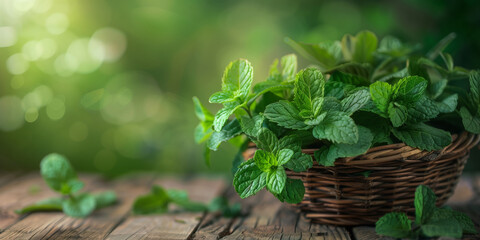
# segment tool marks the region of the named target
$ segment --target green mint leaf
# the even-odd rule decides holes
[[[221,143],[229,140],[240,134],[241,134],[242,130],[240,124],[238,120],[234,119],[224,126],[221,131],[215,132],[213,132],[209,139],[207,143],[209,149],[216,151]]]
[[[283,167],[279,166],[275,169],[273,169],[268,173],[267,178],[267,189],[271,192],[275,194],[280,194],[283,190],[285,186],[286,178],[287,178],[286,173]]]
[[[285,164],[291,160],[294,154],[294,151],[289,149],[280,149],[282,150],[278,151],[277,158],[278,162],[278,166],[281,166]]]
[[[373,57],[373,54],[377,48],[378,42],[378,40],[375,34],[369,31],[363,31],[358,33],[355,37],[355,45],[354,50],[352,55],[352,59],[353,61],[361,63],[368,62],[372,61]]]
[[[471,114],[469,110],[465,107],[462,107],[459,112],[462,119],[463,124],[466,130],[468,131],[476,134],[480,134],[480,117],[477,115],[475,116]]]
[[[353,119],[344,113],[340,112],[329,112],[326,117],[321,124],[316,126],[313,130],[313,135],[318,139],[326,139],[331,141],[335,143],[345,143],[352,144],[358,142],[358,129]]]
[[[233,184],[236,191],[241,198],[246,198],[255,194],[262,189],[267,185],[267,173],[260,170],[255,163],[254,159],[250,159],[240,165],[234,177]]]
[[[390,131],[391,126],[390,125],[389,120],[382,117],[377,114],[366,112],[361,111],[356,113],[353,117],[358,125],[365,126],[370,130],[373,135],[372,145],[379,143],[390,143],[393,141],[390,139],[391,129]]]
[[[353,144],[346,144],[342,143],[336,144],[331,145],[328,149],[321,149],[318,154],[317,152],[319,163],[324,166],[333,166],[336,159],[344,157],[348,157],[357,156],[363,154],[368,151],[371,146],[373,140],[373,136],[371,132],[368,128],[362,126],[358,126],[358,130],[359,134],[358,142]]]
[[[209,102],[212,103],[225,103],[234,101],[235,99],[234,93],[230,91],[223,91],[215,93],[209,98]]]
[[[387,113],[388,108],[392,97],[393,91],[391,85],[385,82],[376,82],[370,85],[370,92],[372,101],[373,101],[379,110],[383,113]]]
[[[232,92],[234,96],[244,101],[247,97],[250,91],[251,84],[253,79],[253,68],[249,62],[243,59],[239,59],[230,63],[227,67],[224,73],[222,80],[222,91],[227,92]]]
[[[305,130],[311,128],[311,127],[305,124],[303,119],[299,116],[299,110],[291,103],[287,101],[282,100],[275,103],[269,104],[266,108],[264,113],[265,117],[271,121],[276,123],[280,126],[291,129],[301,130]]]
[[[366,79],[356,74],[351,74],[343,72],[338,71],[334,71],[327,82],[327,85],[329,81],[336,82],[340,82],[346,85],[343,87],[348,86],[354,88],[356,87],[354,86],[369,86],[370,82]]]
[[[254,158],[255,163],[259,169],[265,172],[270,172],[271,168],[278,165],[277,157],[272,153],[260,149],[255,151]]]
[[[407,125],[397,128],[392,129],[392,133],[399,139],[407,145],[409,146],[418,148],[422,150],[432,151],[433,150],[439,150],[445,147],[451,143],[451,137],[450,133],[440,129],[432,127],[428,125],[421,123],[411,125]]]
[[[221,131],[221,130],[230,116],[231,115],[239,108],[242,106],[237,104],[238,103],[232,102],[234,103],[228,103],[225,107],[218,111],[214,118],[213,124],[215,132],[216,131]]]
[[[83,184],[77,178],[77,176],[71,165],[65,157],[55,153],[53,153],[48,155],[43,158],[40,165],[41,169],[41,174],[43,178],[49,186],[52,189],[63,194],[68,194],[76,192],[82,188]]]
[[[408,111],[407,107],[397,103],[390,103],[388,110],[389,117],[394,127],[399,127],[403,125],[406,122],[407,118],[407,111]]]
[[[347,113],[349,115],[353,114],[355,112],[363,107],[370,99],[370,92],[366,89],[362,88],[362,89],[356,91],[341,101],[342,109],[342,111]]]
[[[315,118],[313,119],[308,119],[304,121],[305,124],[309,126],[314,126],[318,125],[324,120],[327,115],[327,112],[324,112],[320,114]]]
[[[428,187],[424,185],[419,185],[416,190],[415,195],[414,206],[415,204],[415,214],[416,218],[415,221],[417,225],[421,225],[427,223],[434,213],[436,207],[435,202],[436,204],[436,196],[434,192]]]
[[[204,203],[194,202],[190,200],[186,191],[170,189],[166,191],[166,192],[171,202],[174,203],[184,209],[191,212],[200,212],[208,210],[208,205],[207,207]]]
[[[253,95],[255,99],[259,97],[267,92],[277,92],[280,90],[290,89],[294,86],[291,84],[286,83],[282,82],[270,81],[266,80],[268,81],[258,83],[254,86],[253,91],[256,95]]]
[[[431,83],[428,88],[428,92],[432,99],[435,99],[441,95],[445,89],[448,83],[448,80],[446,79],[442,79]]]
[[[117,197],[114,191],[107,191],[102,193],[94,194],[92,195],[95,200],[95,204],[97,210],[98,209],[109,206],[117,202]]]
[[[133,214],[146,214],[163,213],[168,210],[168,204],[170,203],[170,199],[166,191],[162,187],[158,186],[153,186],[151,192],[151,193],[138,197],[135,201],[133,205]]]
[[[195,110],[195,113],[198,119],[202,122],[213,122],[214,117],[201,103],[197,97],[193,97],[194,106]]]
[[[297,70],[297,58],[295,54],[290,54],[282,57],[281,60],[282,76],[285,81],[292,81],[296,78],[295,77]]]
[[[305,188],[303,184],[302,180],[297,179],[293,179],[287,178],[285,184],[285,186],[283,190],[280,194],[275,194],[275,195],[281,202],[285,202],[293,204],[300,203],[303,199],[305,192]]]
[[[456,94],[454,94],[447,97],[446,97],[438,102],[434,102],[437,106],[438,111],[441,113],[449,113],[455,111],[456,108],[458,103],[458,95]]]
[[[397,82],[393,87],[393,99],[398,102],[404,104],[410,104],[414,103],[420,99],[425,91],[427,86],[427,82],[424,78],[417,76],[410,76],[402,79]]]
[[[64,199],[62,198],[50,198],[48,199],[42,200],[18,210],[14,211],[18,214],[22,214],[34,212],[47,211],[62,211],[63,207],[62,206]]]
[[[418,102],[416,102],[414,106],[408,109],[408,121],[412,123],[423,122],[427,121],[436,117],[437,117],[440,112],[438,108],[436,103],[431,100],[427,97],[426,96],[422,96]]]
[[[313,166],[313,163],[312,158],[310,155],[302,153],[303,152],[295,152],[290,161],[283,165],[285,167],[292,170],[292,171],[299,172],[305,171]]]
[[[314,102],[316,98],[322,98],[324,95],[325,80],[322,74],[318,69],[312,68],[309,68],[302,70],[297,74],[295,83],[294,94],[294,102],[299,109],[310,111],[315,117],[318,113],[319,109],[319,104],[321,108],[321,103],[316,103],[314,107]]]
[[[205,122],[201,122],[200,125],[199,123],[195,129],[194,136],[196,144],[197,143],[201,143],[209,139],[209,138],[213,132],[213,129],[211,128],[211,124],[210,122],[209,126],[205,126]]]
[[[257,147],[264,150],[275,154],[278,149],[278,144],[279,140],[273,132],[266,128],[262,128],[258,135],[258,140],[256,141]]]
[[[388,236],[396,238],[406,238],[410,237],[411,231],[411,222],[405,213],[391,212],[393,213],[388,213],[379,219],[376,223],[375,229],[377,234],[382,235]]]
[[[444,219],[446,220],[442,220],[431,222],[430,222],[421,226],[421,231],[425,236],[430,237],[444,237],[461,238],[462,236],[462,228],[458,222],[454,220],[450,219]]]
[[[333,67],[340,61],[341,57],[341,47],[339,42],[327,43],[313,44],[309,44],[297,42],[289,38],[285,38],[285,42],[289,45],[296,51],[305,57],[318,62],[323,70],[329,69]]]
[[[480,103],[480,72],[478,71],[472,71],[469,76],[470,89],[472,97],[472,98],[477,105],[479,105]]]
[[[95,210],[96,206],[96,201],[94,197],[92,195],[84,193],[73,198],[69,198],[63,201],[62,207],[65,214],[72,217],[85,217],[87,216]]]
[[[325,90],[324,96],[327,97],[333,97],[337,99],[343,99],[347,92],[348,92],[356,88],[355,87],[354,85],[346,84],[342,82],[339,82],[331,80],[332,78],[331,76],[330,79],[326,81],[325,88],[324,92]]]
[[[462,228],[464,233],[471,234],[476,234],[478,233],[472,220],[464,213],[456,211],[453,211],[454,218],[455,218]]]
[[[235,217],[241,214],[241,205],[238,203],[232,204],[234,205],[229,205],[228,200],[227,198],[223,197],[215,197],[208,205],[208,211],[212,212],[221,211],[223,216],[226,217]]]
[[[247,116],[241,116],[240,121],[240,123],[242,130],[246,135],[254,137],[258,137],[259,132],[262,128],[264,117],[263,115],[256,115],[252,118],[251,118]]]

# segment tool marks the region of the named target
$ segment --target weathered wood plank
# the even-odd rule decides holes
[[[108,235],[107,239],[115,240],[126,239],[186,239],[190,237],[192,233],[196,230],[205,213],[192,213],[180,212],[161,215],[143,216],[134,216],[130,217]],[[186,190],[189,194],[192,200],[196,201],[207,202],[220,195],[225,188],[225,184],[223,180],[218,180],[198,179],[186,181],[172,180],[167,180],[163,179],[155,182],[168,190],[169,188]]]
[[[0,187],[3,186],[12,181],[15,179],[19,178],[21,176],[25,174],[21,172],[10,172],[0,171]]]
[[[0,239],[103,239],[129,214],[131,205],[135,197],[149,190],[149,185],[152,181],[152,176],[147,178],[125,179],[119,180],[114,183],[97,180],[90,182],[86,181],[86,189],[95,192],[114,189],[120,199],[116,205],[98,210],[88,217],[83,219],[79,219],[66,216],[62,213],[35,213],[28,215],[2,233]]]

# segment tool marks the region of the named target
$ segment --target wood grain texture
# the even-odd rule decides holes
[[[135,197],[148,191],[149,185],[153,180],[150,176],[146,178],[124,179],[116,181],[115,184],[103,181],[97,178],[82,178],[86,184],[85,189],[93,192],[97,192],[112,189],[118,194],[119,202],[115,205],[98,210],[93,213],[89,217],[80,219],[66,216],[62,213],[57,212],[51,213],[38,213],[30,214],[13,225],[0,234],[0,239],[103,239],[123,220],[128,216],[133,201]]]
[[[128,239],[188,239],[197,228],[204,216],[204,213],[194,213],[178,212],[169,214],[146,216],[133,216],[129,218],[119,226],[109,235],[107,239],[115,240]],[[173,179],[161,179],[154,182],[167,189],[175,189],[184,190],[188,192],[191,199],[195,201],[207,202],[220,195],[225,188],[225,182],[220,179],[213,180],[205,179],[194,179],[187,181],[181,181]]]

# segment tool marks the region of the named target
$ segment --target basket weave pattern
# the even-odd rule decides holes
[[[334,167],[326,167],[318,165],[315,161],[313,167],[307,171],[298,173],[287,170],[288,177],[302,180],[306,190],[303,201],[297,205],[308,219],[318,223],[348,226],[374,224],[382,215],[393,211],[406,212],[411,216],[415,213],[413,204],[416,187],[421,184],[429,186],[437,194],[437,206],[443,205],[453,193],[454,189],[469,156],[469,152],[480,140],[480,136],[464,132],[459,136],[454,134],[452,144],[439,151],[424,151],[407,146],[403,143],[386,145],[371,148],[363,155],[347,158],[337,159]],[[256,147],[251,147],[243,154],[246,159],[252,158]],[[312,155],[318,149],[303,149],[303,152]],[[368,171],[368,177],[364,176]]]

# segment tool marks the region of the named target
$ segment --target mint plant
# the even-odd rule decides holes
[[[223,197],[214,198],[209,204],[191,201],[188,196],[187,192],[179,190],[171,189],[167,190],[160,186],[154,185],[151,190],[151,192],[136,199],[133,205],[132,210],[134,214],[142,215],[149,214],[158,214],[167,213],[169,205],[174,204],[187,211],[194,212],[212,211],[210,212],[220,211],[225,217],[233,217],[240,214],[240,204],[237,203],[232,205],[229,204],[227,199]]]
[[[376,223],[376,230],[377,234],[398,238],[406,238],[417,239],[420,237],[444,237],[461,238],[463,234],[477,234],[475,226],[471,219],[465,214],[446,207],[442,208],[438,208],[435,204],[436,200],[436,195],[431,189],[423,185],[417,187],[415,194],[415,222],[412,224],[406,213],[400,212],[395,212],[389,213],[380,218]]]
[[[66,215],[74,217],[85,217],[91,214],[96,209],[102,208],[114,204],[117,200],[116,194],[112,191],[109,191],[98,194],[91,194],[86,192],[78,193],[84,186],[83,182],[79,180],[72,166],[64,156],[54,153],[52,153],[43,158],[40,165],[41,169],[41,175],[49,187],[64,196],[61,197],[46,199],[33,204],[17,211],[18,214],[22,214],[39,211],[63,211]]]
[[[227,66],[223,75],[221,90],[210,97],[209,102],[224,105],[216,114],[212,113],[194,96],[195,112],[200,121],[195,131],[195,141],[205,144],[206,163],[210,165],[210,151],[216,151],[223,142],[229,142],[240,148],[231,168],[234,175],[233,184],[240,197],[246,198],[265,188],[282,201],[296,204],[302,200],[305,191],[301,180],[288,178],[286,171],[303,172],[312,167],[314,162],[327,167],[335,166],[335,161],[340,158],[357,156],[367,152],[369,148],[385,144],[400,143],[427,151],[441,150],[452,142],[451,134],[466,131],[480,135],[480,73],[455,66],[452,57],[443,51],[455,35],[450,35],[426,54],[422,54],[418,46],[403,43],[395,37],[387,36],[379,41],[376,35],[368,31],[363,31],[354,36],[346,35],[339,41],[314,44],[301,43],[287,38],[286,42],[314,64],[298,71],[297,57],[292,53],[274,61],[265,80],[253,84],[253,67],[245,58],[234,61]],[[253,158],[245,161],[241,154],[251,143],[255,143],[257,149]],[[303,148],[318,149],[313,156],[302,153]]]

